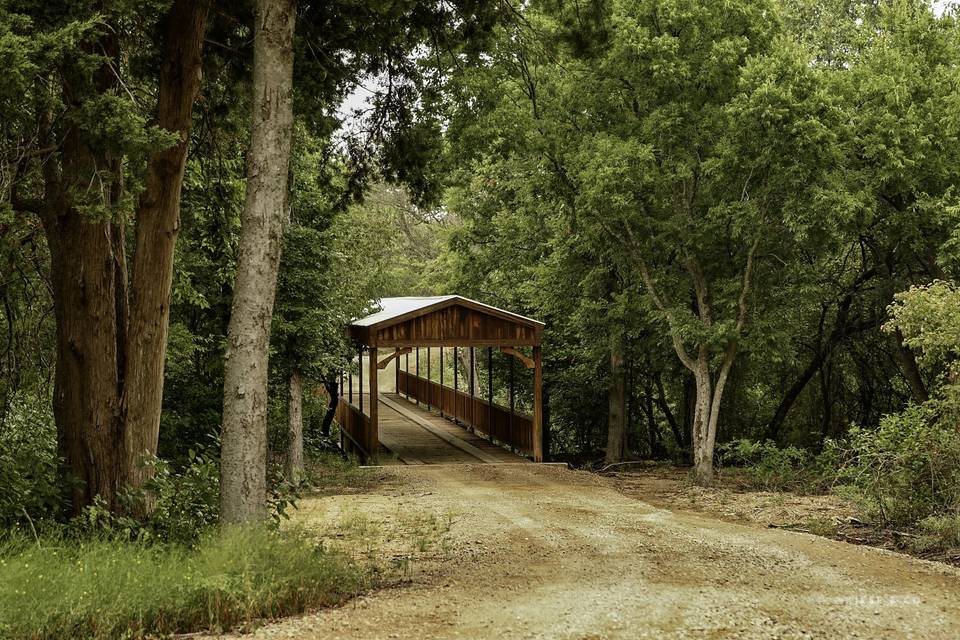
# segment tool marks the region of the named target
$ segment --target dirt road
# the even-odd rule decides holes
[[[748,526],[662,510],[621,494],[603,478],[558,467],[477,465],[448,467],[397,467],[383,472],[385,482],[366,495],[318,497],[302,506],[300,518],[319,527],[345,520],[389,532],[394,521],[444,522],[435,555],[412,570],[409,581],[354,600],[344,606],[263,627],[252,636],[258,638],[572,638],[960,638],[960,571],[871,548],[853,546],[804,534]],[[369,549],[373,553],[391,553],[386,549]]]

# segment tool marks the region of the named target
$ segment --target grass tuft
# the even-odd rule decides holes
[[[103,539],[81,541],[51,538],[34,541],[19,536],[0,542],[0,638],[41,640],[59,638],[132,638],[207,630],[226,630],[257,621],[299,613],[306,609],[341,602],[362,588],[364,580],[361,570],[340,554],[326,551],[297,530],[271,531],[258,527],[238,527],[209,532],[192,550],[178,545],[147,545]]]

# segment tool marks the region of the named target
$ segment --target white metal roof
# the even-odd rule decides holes
[[[463,302],[470,306],[485,309],[497,315],[506,315],[520,322],[543,325],[543,323],[517,314],[456,295],[446,295],[444,296],[409,297],[396,297],[382,298],[377,301],[380,311],[362,318],[354,320],[351,324],[360,327],[376,325],[421,310],[425,311],[436,306],[447,306],[443,304],[455,301]]]

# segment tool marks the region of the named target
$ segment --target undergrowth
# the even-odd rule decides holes
[[[151,545],[105,538],[80,540],[52,537],[35,540],[22,536],[8,536],[0,545],[0,637],[16,640],[139,638],[204,630],[218,631],[301,612],[307,608],[338,603],[356,593],[364,585],[364,573],[343,555],[323,549],[297,530],[276,531],[261,527],[217,529],[206,533],[193,548],[171,544]]]
[[[825,448],[821,454],[815,455],[806,450],[791,446],[780,449],[772,440],[762,442],[740,439],[728,443],[720,447],[721,460],[724,466],[741,466],[749,483],[754,488],[766,491],[792,491],[806,494],[827,492],[836,476],[836,450],[832,445]]]
[[[723,463],[741,466],[752,487],[770,491],[792,491],[803,493],[830,490],[856,505],[861,519],[879,530],[896,531],[901,548],[928,555],[953,554],[960,548],[960,434],[956,426],[960,420],[960,392],[941,395],[921,405],[911,405],[901,412],[884,416],[877,427],[870,429],[852,427],[842,440],[828,441],[819,456],[795,447],[778,448],[774,443],[739,440],[724,445],[721,449]]]
[[[308,458],[306,468],[308,482],[315,491],[322,493],[340,492],[344,490],[361,491],[374,485],[377,481],[377,476],[371,469],[363,468],[353,459],[346,459],[337,454],[331,453],[319,453]]]

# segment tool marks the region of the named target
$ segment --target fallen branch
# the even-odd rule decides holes
[[[600,469],[597,473],[605,473],[610,469],[616,467],[630,465],[641,465],[645,464],[645,461],[626,461],[624,462],[612,463]]]

